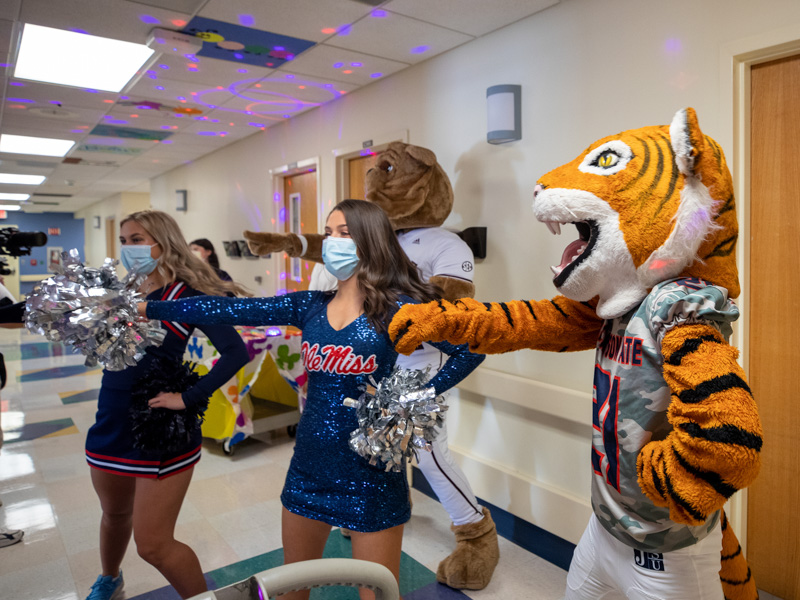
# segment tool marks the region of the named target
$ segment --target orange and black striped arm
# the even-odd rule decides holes
[[[398,351],[409,355],[424,341],[445,341],[455,344],[468,344],[473,353],[495,354],[524,349],[533,349],[558,352],[574,351],[594,348],[604,320],[596,315],[594,302],[576,302],[560,296],[551,300],[531,301],[514,301],[498,303],[483,303],[470,298],[463,298],[451,303],[444,300],[418,305],[404,305],[390,323],[389,332]]]
[[[738,350],[727,343],[715,328],[702,324],[677,326],[666,333],[662,346],[664,378],[673,392],[668,417],[673,429],[664,440],[650,442],[640,452],[637,463],[639,486],[656,505],[669,507],[672,521],[698,526],[723,506],[729,497],[752,482],[759,472],[762,431],[758,411],[742,369],[737,362]]]

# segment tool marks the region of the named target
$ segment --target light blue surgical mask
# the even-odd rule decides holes
[[[121,245],[121,261],[124,267],[130,272],[135,270],[138,273],[148,275],[157,267],[158,259],[151,257],[151,248],[158,244],[151,245]]]
[[[351,238],[333,237],[328,236],[323,240],[322,247],[322,256],[325,268],[340,281],[348,280],[353,274],[359,262],[355,243]]]

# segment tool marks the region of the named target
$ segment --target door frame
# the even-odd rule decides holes
[[[749,375],[750,327],[749,299],[750,289],[749,263],[750,259],[750,131],[750,96],[751,90],[750,73],[752,66],[800,53],[800,27],[795,25],[736,40],[720,47],[720,125],[725,135],[717,136],[723,147],[733,147],[733,153],[729,160],[737,205],[737,217],[739,224],[739,237],[736,260],[741,280],[741,296],[736,300],[741,310],[739,326],[734,329],[733,341],[741,350],[740,363]],[[734,495],[725,511],[736,532],[743,550],[747,553],[747,488]],[[732,126],[730,130],[726,129],[726,123]],[[732,134],[726,140],[728,130]]]
[[[276,205],[283,205],[283,199],[284,179],[301,173],[308,172],[312,167],[315,171],[316,197],[318,233],[322,232],[323,210],[321,188],[321,163],[319,155],[292,163],[269,169],[272,188],[270,210],[266,212],[271,215],[272,221],[266,229],[268,231],[277,231],[277,213],[275,209]],[[273,274],[272,279],[274,285],[273,293],[283,287],[280,279],[282,255],[270,257],[270,270]]]
[[[338,203],[349,197],[350,182],[348,164],[350,159],[371,154],[385,150],[391,142],[398,141],[408,143],[408,129],[403,129],[384,133],[367,140],[335,149],[332,152],[335,158],[336,188],[336,198],[334,202]],[[333,209],[332,202],[328,209]]]

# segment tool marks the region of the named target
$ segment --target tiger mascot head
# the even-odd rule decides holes
[[[638,304],[656,283],[680,276],[700,278],[727,289],[731,298],[739,295],[735,250],[738,233],[732,179],[720,146],[700,130],[694,108],[678,111],[670,126],[652,126],[628,131],[598,140],[574,160],[545,174],[535,187],[533,208],[536,218],[546,224],[553,233],[559,233],[562,225],[575,224],[580,237],[566,247],[559,266],[552,267],[555,285],[562,294],[576,301],[587,301],[598,296],[597,314],[603,318],[612,318],[623,314]]]

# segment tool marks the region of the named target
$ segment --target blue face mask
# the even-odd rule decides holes
[[[156,268],[158,260],[151,256],[151,248],[158,244],[151,245],[121,245],[121,261],[124,267],[130,272],[136,270],[137,273],[149,275]]]
[[[359,260],[357,254],[355,242],[351,238],[328,237],[323,240],[322,247],[322,256],[325,268],[340,281],[348,280],[353,274],[358,264]]]

